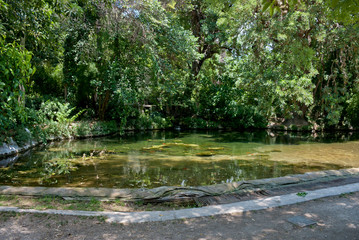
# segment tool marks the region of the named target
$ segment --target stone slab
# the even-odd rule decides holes
[[[287,221],[297,226],[301,227],[305,227],[317,224],[318,223],[310,219],[303,216],[293,216],[295,217],[288,218]]]

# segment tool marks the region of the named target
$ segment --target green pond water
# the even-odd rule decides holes
[[[15,159],[0,159],[0,185],[31,186],[75,187],[152,188],[162,186],[196,186],[243,180],[277,177],[292,174],[331,169],[359,167],[359,133],[333,133],[318,135],[309,134],[281,133],[270,133],[266,131],[242,132],[198,131],[194,132],[164,131],[152,131],[139,133],[130,133],[123,136],[56,142],[31,150]]]

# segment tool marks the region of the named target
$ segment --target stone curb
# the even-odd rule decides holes
[[[333,170],[314,172],[310,172],[303,174],[290,175],[283,177],[263,179],[245,181],[204,186],[192,187],[177,187],[165,186],[152,189],[123,189],[101,188],[62,188],[40,187],[22,187],[0,186],[0,194],[5,195],[45,196],[73,197],[76,198],[89,197],[113,199],[134,200],[144,200],[148,201],[155,200],[169,200],[190,197],[192,198],[197,197],[219,195],[234,192],[249,191],[253,189],[264,188],[271,188],[276,186],[280,186],[315,181],[322,181],[333,178],[346,177],[357,175],[359,175],[359,168],[351,168],[349,169]]]
[[[244,212],[256,210],[262,210],[275,207],[289,205],[326,197],[334,196],[347,193],[359,191],[359,183],[340,186],[305,192],[308,194],[304,196],[299,196],[294,193],[280,196],[270,197],[263,199],[246,201],[234,203],[198,208],[167,211],[156,211],[134,212],[105,212],[83,211],[59,210],[45,210],[21,209],[14,207],[0,207],[0,212],[32,213],[47,214],[53,214],[79,216],[93,217],[102,216],[107,217],[106,221],[112,223],[136,223],[185,219],[190,218],[203,217],[226,214],[242,213]]]

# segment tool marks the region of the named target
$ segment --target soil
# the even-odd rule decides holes
[[[30,239],[34,240],[41,239],[68,239],[72,240],[95,239],[176,239],[206,239],[210,240],[219,239],[251,239],[255,240],[266,239],[323,239],[327,240],[334,239],[359,239],[359,192],[321,199],[299,204],[264,210],[246,212],[241,214],[225,215],[192,219],[134,224],[108,224],[103,217],[90,218],[55,215],[33,214],[0,213],[0,240]],[[299,215],[307,217],[317,222],[317,225],[302,228],[286,221],[290,217]]]

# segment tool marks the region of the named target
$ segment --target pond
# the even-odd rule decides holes
[[[227,182],[254,179],[278,177],[293,174],[332,169],[359,167],[359,133],[331,133],[318,135],[310,133],[292,133],[259,131],[245,132],[209,131],[152,131],[150,132],[128,133],[124,136],[116,136],[100,138],[55,142],[31,150],[19,156],[16,161],[0,160],[0,185],[29,186],[78,187],[144,188],[152,188],[162,186],[191,186],[206,185]]]

